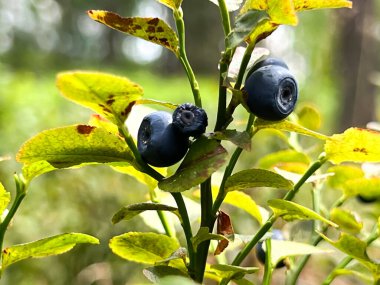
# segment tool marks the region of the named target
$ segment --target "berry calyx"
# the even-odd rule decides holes
[[[206,113],[204,109],[198,107],[190,103],[186,103],[177,107],[174,112],[172,117],[173,119],[173,125],[183,134],[189,136],[197,137],[204,133],[208,124],[208,118]]]

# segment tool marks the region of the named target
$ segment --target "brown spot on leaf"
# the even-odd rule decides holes
[[[93,14],[93,11],[91,10],[86,11],[90,14]]]
[[[147,30],[146,31],[146,32],[151,33],[155,33],[155,26],[148,26]]]
[[[107,105],[112,105],[115,101],[115,99],[108,99],[106,102]]]
[[[368,155],[368,150],[366,148],[362,148],[356,147],[358,148],[354,148],[353,151],[356,152],[360,152],[366,155]]]
[[[133,106],[135,105],[136,101],[131,102],[127,107],[126,107],[124,111],[121,112],[121,114],[124,118],[125,117],[131,112]]]
[[[86,135],[91,133],[95,128],[94,126],[84,125],[78,125],[77,128],[78,133]]]
[[[158,18],[154,18],[148,21],[149,26],[150,25],[158,26],[156,25],[159,23],[159,19]]]
[[[161,27],[157,27],[157,33],[163,33],[164,31],[165,30]]]

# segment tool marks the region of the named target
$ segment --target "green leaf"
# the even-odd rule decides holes
[[[262,21],[265,19],[269,19],[268,14],[264,11],[251,10],[239,16],[236,21],[234,29],[230,33],[227,37],[227,48],[233,49],[238,46],[247,39],[252,32],[258,25]]]
[[[293,183],[280,175],[270,171],[262,169],[247,169],[234,174],[227,179],[225,186],[225,191],[245,190],[246,189],[256,187],[270,187],[280,189],[289,190],[293,188]]]
[[[208,135],[209,138],[217,140],[226,140],[231,142],[237,146],[247,151],[251,151],[251,138],[248,132],[245,131],[241,132],[234,130],[225,130],[221,132],[215,132]]]
[[[0,185],[0,216],[7,208],[10,202],[11,198],[11,196],[9,192],[8,193],[1,182]]]
[[[270,169],[276,167],[283,169],[285,165],[293,164],[291,165],[298,164],[303,169],[309,165],[310,161],[309,157],[305,154],[294,150],[289,149],[287,150],[283,150],[276,152],[271,153],[259,159],[257,163],[260,168]],[[285,169],[291,171],[286,166]]]
[[[238,280],[243,278],[245,275],[250,274],[257,272],[260,269],[256,267],[243,267],[224,264],[214,264],[210,266],[210,267],[207,271],[214,274],[220,278],[229,280],[234,279]]]
[[[380,132],[374,131],[374,130],[355,128],[349,128],[342,134],[336,134],[332,136],[326,141],[325,146],[326,157],[333,163],[337,164],[348,161],[357,162],[380,162]]]
[[[107,130],[107,131],[116,135],[119,135],[119,131],[118,126],[113,123],[107,119],[98,114],[92,114],[88,123],[91,126],[93,126]]]
[[[191,279],[180,276],[166,276],[161,279],[159,284],[162,285],[171,285],[175,284],[188,285],[198,285],[198,283],[196,283],[192,280]]]
[[[204,137],[201,137],[192,144],[188,153],[174,175],[159,182],[158,186],[162,190],[170,192],[181,192],[189,189],[203,182],[209,178],[211,174],[218,170],[226,161],[227,151],[222,147],[218,141],[214,140],[210,140]]]
[[[294,4],[294,7],[296,11],[310,10],[313,9],[334,8],[351,8],[352,6],[352,1],[342,0],[293,0]]]
[[[303,105],[302,108],[297,111],[298,121],[298,123],[306,128],[313,130],[317,130],[320,129],[321,125],[321,115],[319,111],[317,109],[312,106],[308,105]]]
[[[127,78],[104,73],[80,71],[76,71],[70,72],[59,73],[57,76],[57,86],[63,96],[76,103],[91,109],[119,126],[124,123],[136,100],[140,99],[143,94],[143,91],[141,87]]]
[[[200,243],[201,243],[208,240],[228,240],[225,236],[218,234],[214,234],[209,232],[209,228],[207,227],[200,227],[196,235],[191,238],[192,243],[195,251],[196,251]]]
[[[2,270],[14,263],[28,258],[40,258],[64,253],[72,249],[76,245],[82,243],[99,244],[99,240],[94,237],[85,234],[77,233],[67,233],[58,235],[32,242],[13,246],[4,249],[2,253]]]
[[[111,28],[160,45],[172,51],[178,56],[179,52],[179,46],[178,39],[175,32],[172,29],[166,22],[161,19],[157,18],[128,17],[125,18],[115,13],[99,10],[89,10],[88,13],[89,17],[96,21],[106,25]],[[167,0],[166,3],[172,2],[174,1]]]
[[[372,276],[369,275],[368,272],[360,272],[355,270],[349,269],[343,268],[345,269],[337,269],[333,271],[333,274],[334,278],[338,276],[345,275],[352,275],[357,277],[365,281],[369,284],[374,281],[373,280]]]
[[[258,130],[268,128],[284,131],[293,132],[304,135],[313,137],[319,139],[323,140],[327,140],[329,137],[324,135],[308,129],[297,124],[287,120],[283,120],[278,122],[266,121],[261,119],[257,119],[254,125]]]
[[[269,206],[273,211],[275,215],[282,218],[287,221],[302,220],[319,220],[330,225],[330,226],[337,227],[338,225],[330,221],[313,211],[301,205],[297,204],[293,202],[280,199],[276,199],[272,200],[269,200],[268,203]]]
[[[172,9],[172,10],[176,10],[179,9],[182,3],[182,0],[155,0],[157,1]]]
[[[358,178],[363,178],[365,174],[361,168],[353,165],[337,165],[330,167],[327,171],[327,173],[334,173],[334,175],[333,176],[329,176],[327,182],[329,186],[336,189],[342,190],[344,189],[344,185],[350,180]]]
[[[87,125],[76,125],[47,130],[40,133],[28,140],[20,149],[16,157],[18,161],[24,164],[23,172],[25,179],[29,180],[43,173],[56,169],[77,166],[82,166],[95,163],[133,163],[134,159],[133,155],[123,139],[101,128]]]
[[[155,263],[167,258],[175,251],[179,248],[179,242],[175,239],[162,234],[150,233],[130,232],[117,236],[113,237],[110,241],[109,245],[112,251],[117,255],[127,260],[141,263],[154,265]]]
[[[271,239],[271,260],[273,264],[278,264],[282,260],[287,257],[293,256],[297,256],[313,254],[322,254],[331,253],[331,250],[323,249],[304,243],[289,241]],[[263,243],[263,247],[265,248],[265,243]]]
[[[165,265],[158,265],[156,266],[150,267],[143,269],[143,273],[146,278],[153,283],[161,283],[162,278],[169,276],[176,276],[187,277],[187,275],[182,271],[180,269]]]
[[[323,239],[330,243],[333,246],[339,250],[355,259],[361,263],[365,266],[371,271],[376,274],[376,273],[380,272],[380,265],[376,264],[371,260],[369,258],[366,252],[367,247],[367,243],[354,236],[346,233],[342,233],[337,241],[333,241],[326,236],[320,233]]]
[[[168,102],[161,101],[157,100],[149,99],[140,99],[136,101],[136,104],[142,104],[146,105],[148,104],[159,105],[170,109],[175,110],[178,106],[179,105]]]
[[[338,225],[341,230],[354,234],[359,234],[363,227],[363,222],[359,221],[356,217],[355,214],[348,210],[340,208],[332,208],[330,212],[330,220]]]
[[[122,208],[116,213],[114,215],[112,218],[112,223],[115,224],[123,220],[129,220],[136,216],[145,211],[151,210],[158,211],[167,211],[172,212],[178,216],[179,217],[178,209],[175,207],[157,203],[153,203],[145,202],[146,203],[141,203],[129,205]]]

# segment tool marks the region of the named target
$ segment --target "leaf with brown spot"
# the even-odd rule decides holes
[[[352,3],[351,1],[343,0],[293,0],[296,11],[310,10],[314,9],[335,8],[350,8],[352,7]]]
[[[231,220],[229,216],[229,215],[222,211],[219,211],[217,219],[217,234],[221,234],[227,238],[232,235],[234,234],[234,232]],[[228,247],[229,243],[228,239],[224,239],[226,240],[219,240],[218,243],[217,247],[214,253],[214,255],[218,255],[220,254]]]
[[[158,44],[167,48],[172,51],[178,56],[179,50],[179,44],[177,36],[173,29],[164,21],[162,19],[156,18],[133,17],[125,18],[115,13],[99,10],[91,10],[87,13],[92,19],[108,26],[109,27],[142,39]],[[169,2],[168,0],[163,2]]]
[[[24,164],[23,171],[24,176],[28,181],[37,176],[56,169],[83,166],[90,164],[96,164],[103,163],[113,165],[120,165],[121,162],[127,165],[134,163],[134,158],[132,153],[122,138],[104,129],[93,126],[79,125],[73,126],[63,127],[44,131],[26,141],[17,154],[17,160]]]
[[[338,164],[346,161],[359,162],[380,162],[380,132],[367,129],[354,128],[350,128],[341,134],[336,134],[332,136],[326,141],[325,146],[326,158],[335,164]]]
[[[220,144],[217,140],[210,140],[204,137],[202,137],[193,143],[183,161],[177,170],[175,174],[159,182],[158,187],[164,191],[173,192],[181,192],[189,189],[203,182],[207,179],[226,162],[227,152]]]
[[[57,74],[57,87],[63,96],[76,103],[91,109],[117,125],[121,126],[128,116],[135,101],[141,99],[143,94],[143,90],[140,86],[126,78],[104,73],[83,71],[75,71],[71,72],[65,72]]]

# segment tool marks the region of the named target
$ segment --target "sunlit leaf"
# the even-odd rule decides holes
[[[175,284],[188,285],[198,285],[198,283],[194,282],[192,279],[180,276],[168,276],[161,278],[159,284],[162,285],[171,285]]]
[[[319,111],[315,108],[309,105],[303,105],[302,108],[297,111],[298,121],[299,124],[311,130],[316,130],[320,129],[321,125],[321,115]]]
[[[121,166],[113,165],[115,166],[111,166],[114,170],[121,173],[126,174],[135,179],[139,182],[143,184],[148,186],[149,190],[154,190],[157,186],[158,185],[158,181],[154,179],[150,176],[144,173],[139,171],[135,168],[132,166]],[[166,168],[161,168],[160,167],[159,172],[164,175],[166,174]]]
[[[77,233],[67,233],[58,235],[32,242],[13,246],[4,249],[2,253],[2,270],[14,263],[28,258],[40,258],[54,255],[58,255],[66,252],[72,249],[76,245],[82,243],[99,244],[99,240],[94,237],[85,234]]]
[[[342,190],[344,189],[344,185],[346,184],[348,180],[350,180],[358,178],[362,178],[364,177],[364,173],[362,169],[361,168],[354,165],[337,165],[331,167],[326,171],[329,173],[334,173],[334,175],[330,176],[327,180],[328,185],[333,188],[337,189]]]
[[[148,41],[158,44],[167,48],[172,51],[177,55],[179,50],[178,41],[176,34],[168,24],[164,21],[162,19],[156,18],[128,17],[125,18],[115,13],[99,10],[89,10],[88,14],[90,18],[117,30]],[[163,0],[167,3],[175,1]]]
[[[278,122],[266,121],[261,119],[257,119],[254,124],[255,128],[260,129],[258,130],[268,128],[284,131],[293,132],[323,140],[327,140],[329,137],[303,127],[297,124],[287,120],[283,120]]]
[[[280,189],[289,190],[293,188],[293,183],[280,175],[270,171],[262,169],[248,169],[236,173],[229,177],[226,182],[225,186],[225,190],[227,191],[244,190],[249,188],[258,187],[270,187]]]
[[[334,208],[330,210],[330,220],[338,225],[341,230],[354,234],[356,234],[360,232],[363,227],[363,222],[359,221],[355,214],[348,210],[341,208]]]
[[[317,247],[304,243],[290,241],[271,239],[271,260],[273,264],[278,264],[282,260],[287,257],[293,256],[297,256],[313,254],[322,254],[331,253],[331,250],[324,249]],[[263,243],[263,247],[265,250],[265,243]]]
[[[257,272],[260,269],[256,267],[243,267],[224,264],[214,264],[210,266],[210,267],[207,271],[214,274],[223,279],[231,280],[232,279],[240,279],[244,277],[245,275],[250,274]]]
[[[295,10],[298,11],[315,9],[330,8],[351,8],[352,6],[352,1],[342,0],[293,0]]]
[[[239,16],[236,21],[234,29],[230,33],[227,37],[227,47],[231,49],[236,47],[247,39],[252,33],[261,21],[265,19],[269,19],[267,13],[263,11],[252,10],[245,13]]]
[[[0,217],[5,210],[8,206],[11,199],[11,196],[9,192],[8,193],[1,182],[0,185]]]
[[[143,212],[148,210],[153,211],[151,210],[158,211],[167,211],[172,212],[178,216],[179,216],[178,209],[174,207],[162,204],[145,202],[146,203],[141,203],[129,205],[122,208],[116,213],[114,215],[112,218],[112,223],[116,224],[117,223],[123,220],[129,220]]]
[[[143,273],[146,278],[153,283],[158,283],[163,284],[160,282],[164,277],[171,276],[178,276],[187,277],[187,276],[184,272],[179,269],[170,266],[164,265],[159,265],[151,267],[150,267],[143,269]]]
[[[140,105],[144,104],[145,105],[149,104],[158,105],[174,110],[178,107],[178,105],[173,103],[156,100],[150,99],[140,99],[136,101],[136,105]]]
[[[244,0],[225,0],[225,1],[227,8],[228,11],[231,12],[238,10],[243,1]],[[219,6],[218,1],[219,0],[209,0],[213,3]]]
[[[354,236],[346,233],[342,233],[338,240],[334,241],[326,236],[320,233],[323,239],[330,243],[333,246],[339,250],[355,259],[361,263],[374,273],[380,272],[380,266],[371,261],[366,252],[367,247],[367,243]]]
[[[224,235],[210,233],[208,227],[200,227],[196,235],[191,238],[194,249],[196,251],[200,243],[201,243],[208,240],[228,240],[227,238],[223,236]]]
[[[93,126],[107,130],[107,131],[116,135],[119,135],[119,131],[118,126],[113,123],[107,119],[97,114],[93,114],[90,118],[89,122],[87,123],[91,126]]]
[[[305,154],[294,150],[289,149],[287,150],[283,150],[276,152],[271,153],[261,158],[257,163],[257,165],[261,168],[270,169],[275,167],[282,168],[282,166],[287,164],[290,163],[297,163],[302,164],[302,165],[307,167],[310,163],[310,161],[309,157]]]
[[[189,151],[181,164],[175,174],[159,182],[158,187],[164,191],[173,192],[181,192],[189,189],[203,182],[210,177],[210,175],[220,168],[225,163],[227,155],[226,150],[222,147],[218,141],[209,139],[202,137],[194,142],[191,146]]]
[[[331,136],[325,143],[325,150],[327,158],[334,164],[338,164],[346,161],[359,162],[380,162],[380,132],[374,131],[374,130],[355,128],[349,128],[344,133]]]
[[[337,269],[333,271],[333,276],[335,277],[343,275],[352,275],[357,277],[369,283],[367,284],[370,284],[373,280],[372,276],[367,273],[369,272],[361,272],[354,270],[345,268],[343,269]]]
[[[177,9],[181,6],[182,0],[155,0],[157,1],[172,9],[172,10],[176,10]]]
[[[273,169],[279,174],[285,178],[293,182],[293,183],[297,183],[302,177],[304,175],[296,173],[295,173],[280,169],[276,167]],[[311,183],[313,182],[326,180],[326,179],[334,174],[330,173],[326,173],[324,174],[315,174],[309,177],[305,182],[306,183]]]
[[[244,149],[244,150],[249,151],[251,150],[251,138],[247,131],[241,132],[234,130],[226,130],[219,132],[215,132],[208,135],[208,137],[213,139],[220,140],[226,140],[231,142],[237,146]]]
[[[46,172],[61,168],[66,168],[76,166],[82,166],[95,163],[119,163],[123,162],[127,164],[134,162],[133,155],[123,139],[105,130],[105,129],[87,125],[75,125],[71,126],[47,130],[40,133],[28,140],[24,144],[20,149],[16,157],[18,161],[24,164],[23,172],[24,176],[27,180]]]
[[[313,211],[301,205],[297,204],[293,202],[280,199],[268,200],[268,205],[273,211],[275,215],[282,218],[287,221],[302,220],[319,220],[330,225],[330,226],[337,227],[337,225],[330,221]]]
[[[117,236],[113,237],[110,241],[109,245],[112,251],[117,255],[127,260],[147,264],[154,264],[168,257],[179,248],[179,242],[175,239],[162,234],[150,233],[130,232]]]
[[[104,73],[83,71],[75,71],[71,72],[58,73],[56,83],[59,90],[63,96],[76,103],[91,109],[119,126],[124,123],[136,100],[140,99],[143,94],[143,91],[141,87],[127,78]]]
[[[345,184],[343,184],[341,189],[347,197],[350,197],[360,195],[365,198],[371,199],[372,198],[379,198],[380,196],[380,177],[365,178],[363,177],[364,178],[359,178],[347,180]]]

